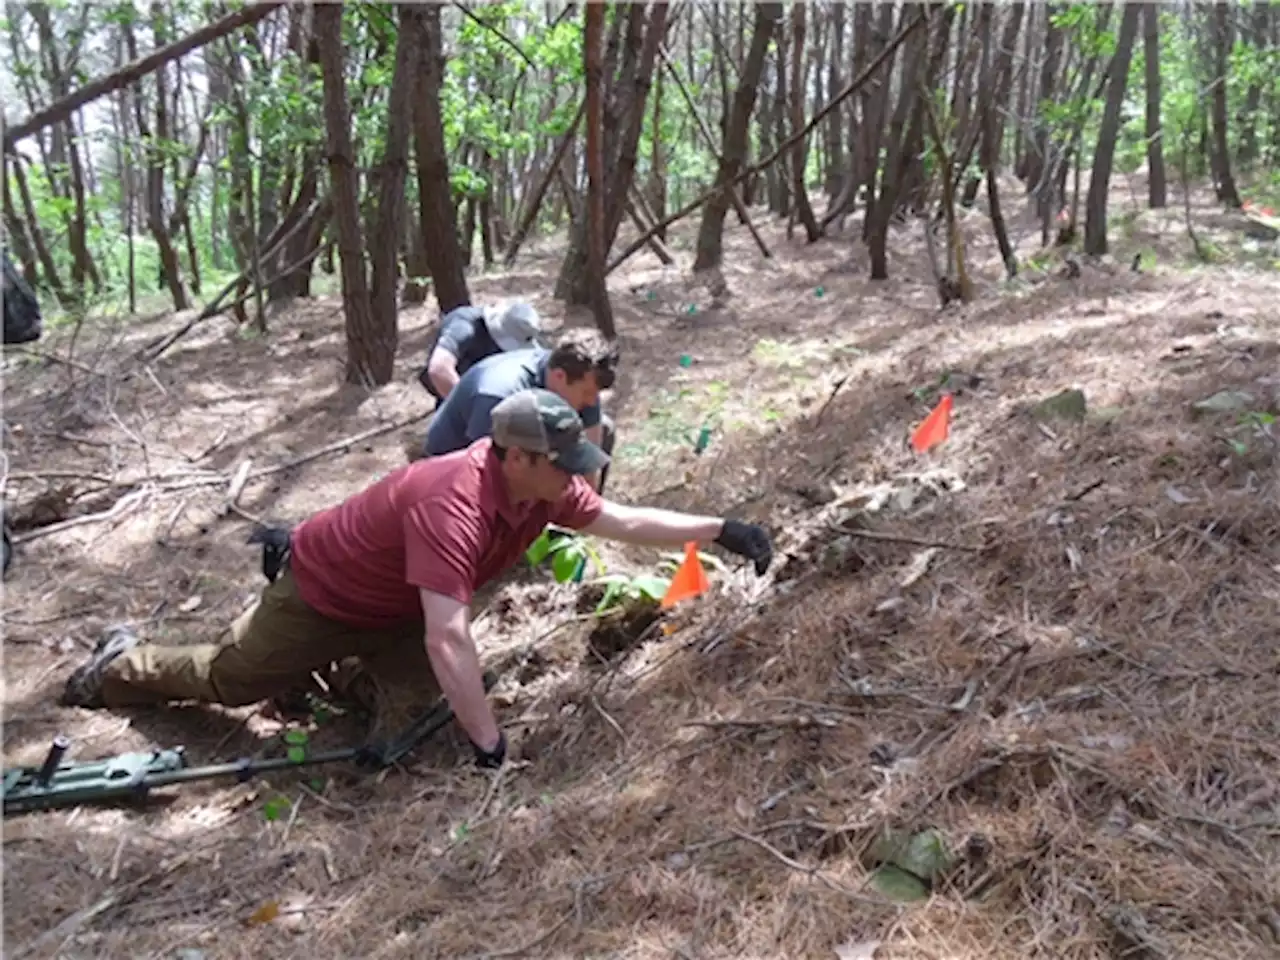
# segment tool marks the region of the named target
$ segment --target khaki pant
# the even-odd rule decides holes
[[[432,706],[442,695],[425,650],[425,626],[421,620],[383,631],[360,630],[322,616],[301,600],[291,571],[287,569],[261,593],[259,602],[235,621],[217,643],[184,646],[141,644],[112,661],[103,672],[102,695],[105,707],[130,706],[176,700],[196,700],[232,706],[247,705],[309,685],[311,671],[326,671],[331,663],[339,663],[343,691],[376,708],[375,733],[391,732],[407,724],[414,712]]]

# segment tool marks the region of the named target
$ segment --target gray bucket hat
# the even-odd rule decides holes
[[[505,301],[484,308],[484,320],[487,330],[494,341],[504,352],[529,348],[537,345],[537,337],[541,330],[541,318],[537,311],[529,304],[523,301]]]

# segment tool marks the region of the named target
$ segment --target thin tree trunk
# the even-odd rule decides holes
[[[387,344],[383,341],[371,304],[365,269],[364,249],[358,200],[354,152],[350,132],[350,116],[345,83],[342,32],[343,7],[338,4],[319,4],[315,10],[314,26],[322,74],[331,188],[337,228],[347,346],[346,383],[373,386],[390,380],[390,366],[387,362]],[[394,359],[394,339],[390,345],[390,355]]]
[[[655,221],[663,216],[666,206],[666,177],[662,147],[662,123],[663,75],[660,70],[655,78],[651,132],[650,189],[650,202],[655,214]],[[666,232],[664,228],[658,232],[658,241],[666,243]]]
[[[1146,98],[1145,121],[1145,132],[1147,143],[1149,207],[1154,208],[1164,208],[1167,203],[1167,188],[1164,162],[1161,114],[1161,88],[1159,46],[1159,3],[1147,3],[1144,7],[1144,47]]]
[[[509,267],[513,264],[520,247],[524,242],[537,220],[538,213],[551,183],[562,168],[563,161],[580,125],[586,109],[585,98],[579,105],[573,121],[561,137],[544,175],[533,192],[525,213],[515,232],[508,243],[504,257],[504,266]]]
[[[694,101],[677,70],[664,50],[660,49],[659,54],[677,86],[705,142],[715,156],[718,164],[723,161],[712,135]],[[763,257],[767,258],[771,257],[770,251],[752,221],[743,199],[739,197],[737,188],[729,188],[728,194],[742,222],[748,229]]]
[[[1105,107],[1099,130],[1087,201],[1084,246],[1084,252],[1099,257],[1107,252],[1107,194],[1120,121],[1120,113],[1124,99],[1132,50],[1142,6],[1136,3],[1125,4],[1125,8],[1108,77]]]
[[[17,160],[11,164],[24,215],[34,249],[44,274],[46,284],[53,292],[60,305],[65,309],[69,309],[77,303],[77,299],[68,292],[63,284],[38,220],[21,160]]]
[[[608,295],[605,270],[606,245],[605,196],[606,187],[602,143],[604,116],[604,71],[601,49],[604,26],[605,9],[603,4],[587,3],[585,7],[584,54],[586,77],[586,152],[588,177],[587,242],[587,283],[596,324],[606,338],[617,337]]]
[[[456,227],[456,212],[452,196],[439,95],[442,81],[443,57],[441,42],[440,7],[435,4],[413,5],[413,19],[421,33],[420,45],[421,61],[414,93],[414,130],[421,222],[424,244],[433,280],[433,289],[442,315],[459,306],[469,304],[470,299]]]
[[[694,271],[700,271],[721,265],[723,254],[722,244],[723,222],[731,201],[729,192],[746,158],[748,128],[767,51],[775,29],[782,16],[782,3],[761,3],[756,6],[752,40],[733,103],[716,180],[717,191],[706,205],[697,238]]]
[[[408,163],[409,143],[412,122],[411,103],[415,73],[421,61],[420,32],[414,28],[409,5],[400,5],[394,68],[387,107],[388,119],[385,148],[382,161],[376,218],[370,238],[372,268],[370,289],[372,332],[378,348],[371,362],[371,375],[375,383],[382,384],[392,379],[397,343],[397,270]]]
[[[805,3],[794,3],[792,9],[792,36],[791,129],[793,135],[804,128],[806,79],[805,60]],[[802,135],[792,149],[792,180],[798,217],[805,229],[808,243],[814,243],[821,235],[808,197],[806,172],[807,160],[806,138]]]
[[[1213,19],[1212,41],[1216,65],[1211,103],[1212,149],[1217,160],[1218,176],[1218,197],[1228,208],[1240,209],[1241,202],[1234,179],[1228,144],[1227,92],[1226,88],[1229,56],[1231,45],[1231,26],[1228,18],[1229,12],[1227,3],[1218,3],[1213,6],[1211,15]]]

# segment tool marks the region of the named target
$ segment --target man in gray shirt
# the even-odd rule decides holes
[[[541,324],[540,316],[532,306],[522,301],[505,301],[496,305],[480,307],[468,305],[455,308],[441,318],[434,341],[429,349],[427,365],[418,376],[419,381],[436,400],[437,409],[463,374],[479,361],[501,352],[527,349],[536,346]]]
[[[437,409],[428,429],[424,449],[425,456],[437,456],[467,447],[477,439],[492,435],[492,409],[503,399],[528,388],[544,388],[557,394],[579,412],[588,439],[611,454],[615,435],[613,421],[601,413],[600,392],[613,387],[618,359],[618,344],[605,339],[596,329],[576,328],[562,333],[553,349],[539,347],[496,354],[478,362],[464,374]],[[586,477],[597,491],[602,491],[608,466],[599,474]]]

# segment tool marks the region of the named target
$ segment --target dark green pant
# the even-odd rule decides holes
[[[102,695],[106,706],[126,706],[178,700],[196,700],[232,706],[248,705],[310,684],[312,670],[328,674],[331,663],[339,666],[331,677],[342,692],[355,694],[360,686],[374,699],[380,719],[386,713],[388,724],[403,725],[409,713],[434,703],[441,695],[425,647],[425,626],[421,620],[383,631],[360,630],[325,617],[308,606],[299,595],[291,571],[287,569],[261,593],[259,602],[236,620],[216,643],[183,646],[140,644],[111,662],[103,673]]]

